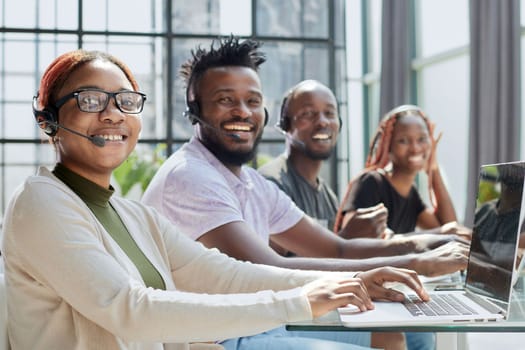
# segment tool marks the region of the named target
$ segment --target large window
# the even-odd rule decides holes
[[[206,46],[219,36],[232,34],[261,40],[269,60],[261,67],[261,78],[270,117],[259,152],[274,156],[283,150],[283,137],[274,129],[282,96],[289,87],[306,78],[318,79],[332,88],[340,100],[342,110],[346,108],[345,12],[343,0],[191,0],[147,0],[139,1],[117,0],[20,0],[16,1],[0,0],[0,213],[4,212],[8,200],[16,187],[40,165],[52,165],[55,160],[54,150],[35,123],[31,112],[31,99],[36,92],[41,75],[53,58],[66,51],[81,48],[107,51],[123,59],[137,76],[141,89],[149,96],[143,114],[143,130],[136,153],[150,155],[160,144],[164,145],[164,155],[170,154],[192,135],[192,125],[181,116],[185,108],[183,88],[177,74],[181,63],[189,57],[191,49],[199,45]],[[336,187],[334,167],[327,166],[324,176]]]
[[[40,165],[51,165],[55,159],[54,151],[33,121],[30,102],[44,68],[60,53],[80,47],[108,51],[124,59],[137,75],[141,87],[149,97],[143,114],[144,122],[138,153],[149,154],[162,143],[164,156],[173,152],[192,135],[192,126],[181,115],[185,108],[183,88],[177,74],[180,65],[197,45],[207,46],[216,36],[233,34],[263,40],[268,60],[261,68],[261,76],[270,117],[259,153],[274,156],[283,150],[282,135],[273,127],[277,121],[281,99],[286,89],[303,79],[310,78],[318,79],[331,87],[338,97],[343,124],[337,155],[323,169],[323,175],[340,195],[349,178],[362,169],[369,141],[379,119],[379,100],[381,65],[381,24],[382,0],[192,0],[146,0],[142,1],[110,0],[0,0],[0,209],[2,213],[14,188]],[[467,178],[466,161],[467,157],[469,104],[469,0],[412,0],[414,10],[412,20],[414,25],[412,66],[414,90],[412,103],[420,105],[444,134],[437,152],[459,216],[464,214]],[[525,7],[521,5],[522,39],[525,37]],[[522,68],[522,81],[525,80],[525,69]],[[525,155],[525,142],[520,148]]]

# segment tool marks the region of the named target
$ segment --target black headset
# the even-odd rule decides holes
[[[50,105],[45,107],[41,110],[37,109],[39,94],[37,91],[37,95],[33,97],[32,109],[34,117],[39,127],[43,130],[46,135],[51,136],[55,136],[58,130],[57,123],[58,125],[58,112],[55,107]]]
[[[289,93],[288,95],[284,97],[281,104],[279,122],[276,126],[282,130],[286,132],[288,132],[290,128],[290,118],[286,113],[288,105],[288,102],[290,95]],[[339,126],[339,132],[342,128],[342,119],[338,112]]]
[[[202,118],[200,112],[200,105],[198,101],[196,100],[189,101],[189,91],[192,83],[193,77],[190,77],[186,90],[185,97],[186,104],[186,108],[184,112],[183,111],[183,116],[189,119],[193,126],[199,122],[198,118]],[[268,111],[266,107],[264,107],[265,118],[264,121],[264,126],[266,126],[269,119],[269,115]]]
[[[280,111],[279,124],[276,126],[287,133],[290,128],[290,119],[285,111],[287,110],[289,95],[288,95],[283,98],[281,105]]]

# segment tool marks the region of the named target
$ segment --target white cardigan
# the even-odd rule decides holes
[[[134,239],[160,273],[166,284],[167,291],[155,290],[145,286],[137,269],[79,197],[45,168],[41,168],[37,176],[30,177],[14,194],[5,213],[3,247],[5,263],[8,307],[8,331],[12,349],[187,349],[187,342],[216,340],[256,334],[287,322],[311,319],[312,314],[306,297],[299,286],[328,272],[298,271],[240,262],[220,253],[216,249],[209,250],[180,233],[153,209],[131,200],[116,198],[110,200]],[[256,293],[251,295],[233,293]],[[162,343],[180,343],[168,345]]]

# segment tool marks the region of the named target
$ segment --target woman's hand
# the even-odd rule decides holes
[[[382,267],[359,273],[354,278],[334,277],[319,279],[309,283],[303,287],[311,306],[312,312],[314,318],[319,317],[337,308],[347,306],[349,303],[355,306],[361,311],[366,311],[374,308],[372,300],[403,301],[405,297],[403,293],[385,286],[390,283],[401,283],[414,290],[421,300],[428,301],[429,297],[420,280],[416,272],[411,270],[391,267]]]
[[[430,155],[428,159],[426,172],[429,174],[434,171],[436,171],[439,169],[439,165],[437,159],[437,146],[442,136],[442,132],[440,132],[437,137],[436,139],[432,139],[432,143],[431,148]]]
[[[356,306],[362,311],[373,309],[373,305],[366,288],[363,280],[359,278],[330,277],[316,280],[307,284],[303,287],[309,300],[313,316],[315,318],[319,317],[337,308],[351,304]]]
[[[375,300],[397,301],[398,302],[402,301],[406,298],[402,292],[384,286],[393,282],[396,283],[401,283],[414,290],[421,300],[428,301],[429,297],[415,271],[406,269],[390,267],[382,267],[359,273],[359,274],[355,276],[362,279],[366,287],[371,298]]]

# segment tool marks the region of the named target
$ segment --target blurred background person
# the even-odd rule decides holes
[[[386,236],[392,233],[407,233],[426,229],[426,233],[447,233],[454,232],[470,238],[470,230],[458,224],[453,204],[442,177],[436,157],[436,148],[441,136],[434,138],[434,125],[419,107],[411,105],[402,105],[388,112],[382,120],[372,140],[364,169],[360,175],[350,181],[337,214],[334,230],[345,237],[356,237],[359,232],[345,230],[346,223],[357,209],[369,207],[382,203],[388,210],[387,229]],[[421,172],[425,172],[428,178],[429,198],[431,206],[426,205],[416,187],[416,176]]]

